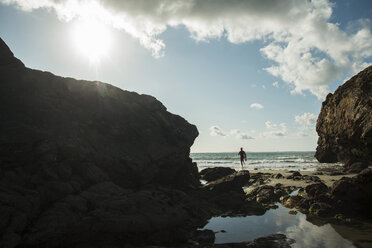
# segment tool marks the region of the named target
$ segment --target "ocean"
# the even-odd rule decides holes
[[[308,152],[246,152],[247,160],[243,168],[250,170],[288,170],[311,171],[315,171],[321,168],[324,168],[336,166],[341,166],[341,164],[329,164],[319,163],[314,156],[316,152],[310,151]],[[196,162],[200,171],[205,168],[214,167],[230,167],[236,170],[241,170],[240,159],[237,153],[233,153],[191,153],[190,156],[194,162]]]

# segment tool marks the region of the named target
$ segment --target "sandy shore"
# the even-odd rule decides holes
[[[290,176],[294,172],[291,172],[283,170],[250,170],[249,172],[253,175],[257,173],[268,173],[273,174],[275,175],[279,173],[283,175],[285,177],[283,178],[271,178],[264,184],[269,185],[275,186],[278,182],[279,183],[283,184],[285,186],[306,187],[306,185],[313,183],[315,183],[307,180],[300,180],[286,179],[286,177]],[[319,175],[319,171],[298,171],[303,175],[316,176],[320,178],[328,187],[333,185],[334,182],[342,178],[343,177],[352,177],[356,175],[356,174],[333,175],[332,174],[331,172],[323,172],[322,171],[323,175]]]

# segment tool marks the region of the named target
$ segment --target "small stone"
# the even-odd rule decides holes
[[[297,211],[295,210],[291,210],[287,212],[291,215],[297,215]]]

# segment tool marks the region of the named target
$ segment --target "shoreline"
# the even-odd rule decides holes
[[[264,171],[262,170],[277,171],[289,170],[300,171],[309,171],[340,170],[344,168],[343,163],[319,163],[317,159],[314,156],[316,152],[272,152],[264,153],[260,152],[258,153],[247,153],[247,159],[242,169],[239,159],[236,153],[199,153],[190,154],[190,158],[196,163],[200,171],[207,168],[220,167],[229,167],[237,171],[242,170],[248,170],[250,171],[257,170]]]

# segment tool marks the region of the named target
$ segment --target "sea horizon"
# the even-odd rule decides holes
[[[303,150],[299,151],[291,150],[275,151],[253,151],[245,150],[246,153],[275,153],[292,152],[314,152],[315,154],[316,150]],[[236,151],[232,151],[216,152],[212,151],[208,152],[190,152],[190,154],[197,154],[214,153],[237,153],[240,151],[238,150]]]
[[[190,153],[191,159],[197,164],[199,171],[200,171],[206,168],[219,167],[229,167],[238,170],[246,169],[249,170],[289,170],[310,171],[314,171],[332,166],[337,166],[341,165],[340,163],[330,164],[319,163],[315,156],[315,151],[305,151],[261,152],[252,152],[246,151],[246,160],[242,166],[240,163],[240,159],[237,152],[214,152],[194,153]]]

